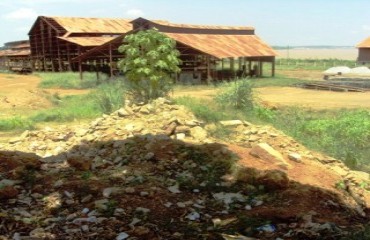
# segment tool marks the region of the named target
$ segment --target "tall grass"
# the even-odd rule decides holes
[[[10,131],[15,129],[20,130],[34,129],[35,127],[33,122],[26,118],[22,118],[22,117],[17,116],[15,117],[14,117],[6,119],[0,119],[0,131]]]
[[[88,72],[83,72],[83,80],[81,80],[78,72],[63,72],[59,73],[37,73],[37,75],[41,77],[41,82],[38,87],[45,88],[50,88],[73,89],[84,89],[93,88],[103,82],[105,82],[110,78],[105,74],[100,74],[100,80],[97,79],[96,73]]]
[[[124,90],[125,88],[122,82],[118,81],[114,82],[116,83],[104,84],[100,85],[92,94],[93,97],[96,105],[97,105],[101,112],[106,113],[110,113],[116,110],[117,110],[124,105]]]
[[[338,110],[313,112],[313,111],[291,108],[287,108],[276,112],[276,116],[271,123],[278,128],[282,129],[288,134],[294,137],[309,147],[323,152],[342,160],[350,167],[356,169],[370,170],[370,111],[366,110]]]

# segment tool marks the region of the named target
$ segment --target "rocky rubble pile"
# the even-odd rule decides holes
[[[366,219],[366,189],[360,187],[367,181],[366,174],[350,171],[338,161],[307,150],[292,139],[269,127],[262,127],[239,121],[228,121],[219,123],[234,130],[227,143],[210,137],[207,130],[215,126],[205,126],[183,107],[174,105],[163,98],[146,105],[129,105],[116,112],[75,128],[63,127],[56,129],[47,128],[40,131],[27,131],[0,148],[0,239],[248,239],[258,238],[267,239],[330,239],[344,235],[353,227]],[[311,163],[334,172],[333,179],[339,184],[343,182],[344,188],[327,187],[310,185],[310,177],[305,183],[301,178],[300,170],[311,167]],[[318,173],[311,178],[323,176]]]

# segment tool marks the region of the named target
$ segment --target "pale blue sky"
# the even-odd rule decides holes
[[[150,19],[161,19],[179,23],[252,26],[256,28],[256,33],[268,43],[272,45],[290,46],[299,45],[330,45],[353,46],[370,35],[370,0],[229,0],[91,0],[0,0],[0,45],[6,42],[15,40],[26,39],[28,31],[38,15],[57,16],[104,17],[135,18],[139,16]]]

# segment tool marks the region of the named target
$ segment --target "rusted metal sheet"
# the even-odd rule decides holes
[[[234,30],[254,30],[254,28],[253,27],[245,26],[227,26],[209,25],[201,25],[183,24],[179,24],[173,23],[163,20],[148,20],[150,21],[160,25],[172,27],[181,28],[185,28],[204,29],[215,29]]]
[[[359,48],[370,48],[370,37],[361,42],[355,47]]]
[[[29,49],[27,50],[1,50],[0,53],[0,57],[4,57],[17,56],[28,56],[30,55],[30,51]]]
[[[90,47],[99,46],[104,44],[116,38],[117,37],[57,37],[60,39],[76,44],[80,46],[86,47]]]
[[[62,27],[69,33],[102,33],[117,34],[121,34],[132,30],[132,25],[128,19],[120,19],[98,18],[88,18],[66,17],[47,17],[47,19],[51,19],[58,23]]]
[[[22,43],[24,44],[20,44],[13,46],[12,45],[12,49],[19,49],[30,48],[30,43]]]
[[[258,36],[254,35],[220,35],[198,34],[187,34],[167,33],[163,33],[173,39],[181,43],[205,53],[220,59],[225,58],[248,57],[258,57],[277,56],[277,53],[269,46],[261,40]]]

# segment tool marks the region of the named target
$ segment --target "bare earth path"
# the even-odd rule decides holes
[[[305,89],[290,87],[266,87],[264,88],[259,88],[255,90],[258,96],[262,101],[268,105],[279,106],[295,106],[312,108],[319,109],[349,108],[370,108],[370,92],[361,93],[349,92],[337,92],[314,90]]]

